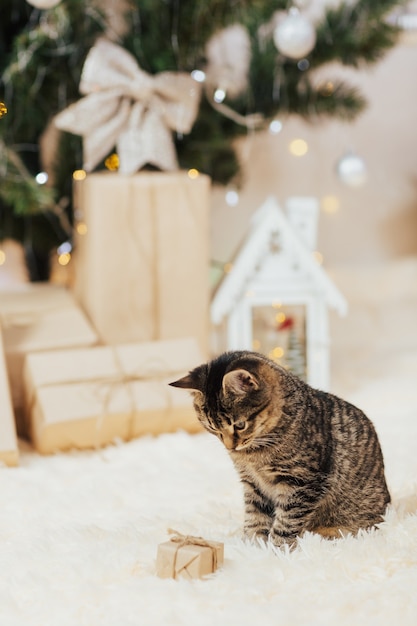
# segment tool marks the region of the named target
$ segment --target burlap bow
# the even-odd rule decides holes
[[[55,124],[58,128],[83,137],[84,168],[90,172],[117,145],[120,173],[133,174],[146,164],[152,164],[163,170],[176,170],[178,166],[172,131],[185,134],[190,132],[197,115],[202,88],[188,73],[176,72],[162,72],[153,76],[143,71],[131,55],[121,47],[105,39],[99,39],[88,53],[82,72],[79,90],[85,97],[64,110],[55,117]]]

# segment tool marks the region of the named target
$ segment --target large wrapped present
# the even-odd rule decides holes
[[[0,322],[3,332],[5,354],[18,435],[27,438],[27,427],[23,413],[23,390],[22,377],[24,360],[27,353],[67,348],[75,348],[93,345],[98,342],[98,337],[84,313],[76,302],[73,294],[67,289],[45,283],[37,284],[32,283],[10,290],[0,292]]]
[[[4,355],[1,327],[0,329],[0,463],[12,466],[17,466],[19,457],[14,417],[9,389],[8,377]]]
[[[57,351],[27,355],[25,366],[25,385],[27,413],[29,417],[31,438],[36,450],[45,454],[72,449],[98,448],[119,439],[126,440],[146,434],[158,434],[183,430],[196,433],[201,429],[193,408],[191,397],[182,390],[169,386],[169,382],[182,375],[201,362],[201,353],[194,338],[109,346],[101,346],[88,349]]]
[[[76,244],[74,290],[77,298],[105,344],[113,344],[194,336],[197,340],[203,355],[207,357],[209,338],[209,208],[210,178],[201,174],[192,180],[184,171],[176,172],[143,172],[130,176],[108,172],[91,173],[83,180],[75,183],[74,195],[78,220]]]
[[[208,541],[201,537],[196,537],[184,535],[175,531],[169,531],[172,535],[170,540],[160,544],[157,551],[156,568],[157,575],[162,578],[172,578],[177,579],[182,578],[189,579],[201,578],[213,573],[223,564],[224,558],[224,544],[220,542]]]

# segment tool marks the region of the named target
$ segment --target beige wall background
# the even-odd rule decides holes
[[[369,103],[368,109],[354,122],[349,124],[336,121],[308,123],[296,118],[281,119],[283,127],[279,134],[273,135],[267,132],[247,137],[238,144],[245,175],[244,185],[239,194],[239,204],[234,207],[226,205],[224,188],[214,188],[212,198],[212,223],[211,242],[213,259],[223,262],[229,261],[249,226],[251,216],[269,194],[275,195],[282,207],[289,196],[316,196],[321,206],[318,234],[318,250],[323,254],[325,266],[374,263],[417,253],[417,35],[413,41],[409,35],[375,66],[357,71],[347,71],[337,66],[327,68],[320,73],[328,78],[344,76],[361,89]],[[341,182],[336,173],[336,163],[351,148],[366,162],[368,180],[361,188],[352,188]],[[290,140],[302,137],[310,148],[304,157],[291,156],[288,148]],[[337,196],[339,207],[335,213],[327,213],[324,209],[326,196]]]

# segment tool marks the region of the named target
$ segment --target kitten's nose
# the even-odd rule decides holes
[[[235,443],[233,435],[225,434],[223,434],[223,442],[225,446],[228,450],[233,450],[235,447]]]

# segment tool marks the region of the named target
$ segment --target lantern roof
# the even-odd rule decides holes
[[[211,306],[211,317],[214,324],[220,323],[223,318],[230,313],[248,289],[261,279],[265,280],[265,267],[272,271],[267,272],[269,283],[269,292],[274,291],[278,300],[280,289],[285,282],[285,271],[292,285],[296,285],[298,278],[302,276],[304,286],[307,278],[310,289],[319,297],[323,298],[328,306],[334,309],[341,315],[345,315],[347,311],[347,302],[327,273],[314,257],[311,246],[315,239],[315,227],[314,206],[312,206],[312,219],[303,222],[304,231],[299,228],[295,207],[297,203],[291,202],[291,214],[287,216],[280,207],[275,197],[270,196],[252,217],[249,230],[237,252],[230,272],[225,274],[214,295]],[[308,202],[300,200],[299,206],[305,217],[308,212]]]

